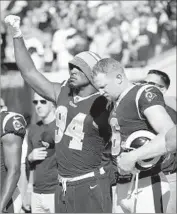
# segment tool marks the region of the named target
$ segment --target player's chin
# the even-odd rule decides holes
[[[77,88],[78,87],[76,82],[72,80],[69,80],[68,83],[70,88]]]

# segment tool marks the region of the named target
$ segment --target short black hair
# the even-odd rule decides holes
[[[170,84],[170,79],[168,75],[167,73],[166,75],[166,73],[159,70],[158,70],[152,69],[154,70],[149,70],[148,74],[155,74],[159,76],[160,76],[160,77],[164,84],[167,89],[169,88]]]

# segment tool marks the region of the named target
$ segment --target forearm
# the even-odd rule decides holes
[[[52,101],[55,101],[54,95],[53,88],[52,84],[38,71],[37,70],[27,49],[25,45],[24,41],[22,37],[18,37],[13,39],[14,45],[14,50],[16,62],[20,72],[25,81],[39,94],[43,97],[48,99]]]
[[[31,75],[30,73],[33,72],[35,72],[36,69],[34,64],[26,47],[24,42],[23,37],[13,38],[14,45],[14,49],[15,57],[17,65],[21,71],[22,77],[23,75],[26,81],[26,79],[25,77]]]
[[[4,183],[3,185],[1,199],[1,211],[3,211],[12,197],[14,191],[17,186],[18,181],[20,176],[20,169],[17,171],[8,172]]]
[[[130,152],[130,156],[131,154],[136,160],[137,161],[144,160],[146,159],[155,157],[160,156],[166,153],[167,152],[165,139],[165,135],[164,134],[160,134],[156,136],[151,142],[146,144],[139,148],[135,150]]]

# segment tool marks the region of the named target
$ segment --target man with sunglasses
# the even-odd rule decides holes
[[[43,97],[57,104],[56,117],[55,144],[58,169],[58,176],[59,184],[56,191],[56,208],[55,212],[79,212],[83,213],[106,212],[111,212],[112,208],[110,189],[110,181],[107,174],[107,170],[101,166],[102,156],[106,144],[110,136],[110,128],[108,124],[108,119],[109,113],[107,109],[107,100],[99,94],[92,81],[91,74],[92,68],[101,58],[95,53],[88,51],[77,54],[69,63],[70,79],[62,85],[58,83],[54,83],[47,80],[35,67],[25,47],[20,28],[20,18],[16,16],[8,15],[5,20],[11,30],[13,37],[16,62],[23,77],[34,90]]]
[[[22,203],[21,195],[17,186],[18,180],[19,182],[21,163],[21,158],[23,138],[24,138],[26,131],[26,122],[23,116],[20,114],[8,111],[3,99],[1,98],[0,102],[1,106],[0,118],[1,126],[1,150],[0,154],[1,166],[1,187],[0,196],[1,194],[0,210],[3,214],[4,212],[15,213],[19,213],[21,209]]]
[[[31,209],[32,213],[55,213],[54,197],[54,193],[58,182],[57,179],[57,165],[55,157],[55,145],[54,138],[55,132],[54,134],[55,124],[55,107],[52,102],[47,101],[36,93],[35,92],[33,102],[37,115],[41,120],[29,128],[28,137],[27,165],[33,172],[33,191],[31,197]]]

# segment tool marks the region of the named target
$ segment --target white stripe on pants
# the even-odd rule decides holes
[[[155,182],[152,186],[151,177],[147,177],[145,178],[139,179],[138,190],[137,200],[136,213],[156,213],[155,206],[156,200],[162,200],[163,211],[165,212],[166,210],[169,199],[170,193],[169,188],[169,184],[166,178],[163,173],[159,173],[160,179],[161,181],[159,186],[159,182]],[[118,184],[112,188],[113,202],[113,207],[112,212],[115,213],[125,213],[125,210],[121,207],[120,202],[121,200],[126,198],[130,184],[130,182],[128,183],[122,184]],[[158,195],[154,197],[153,189],[154,189],[158,187],[160,192],[161,190],[162,195]],[[159,197],[161,198],[156,198]]]
[[[54,200],[55,200],[54,193],[50,194],[40,194],[32,192],[31,205],[32,213],[55,213],[55,209]]]

